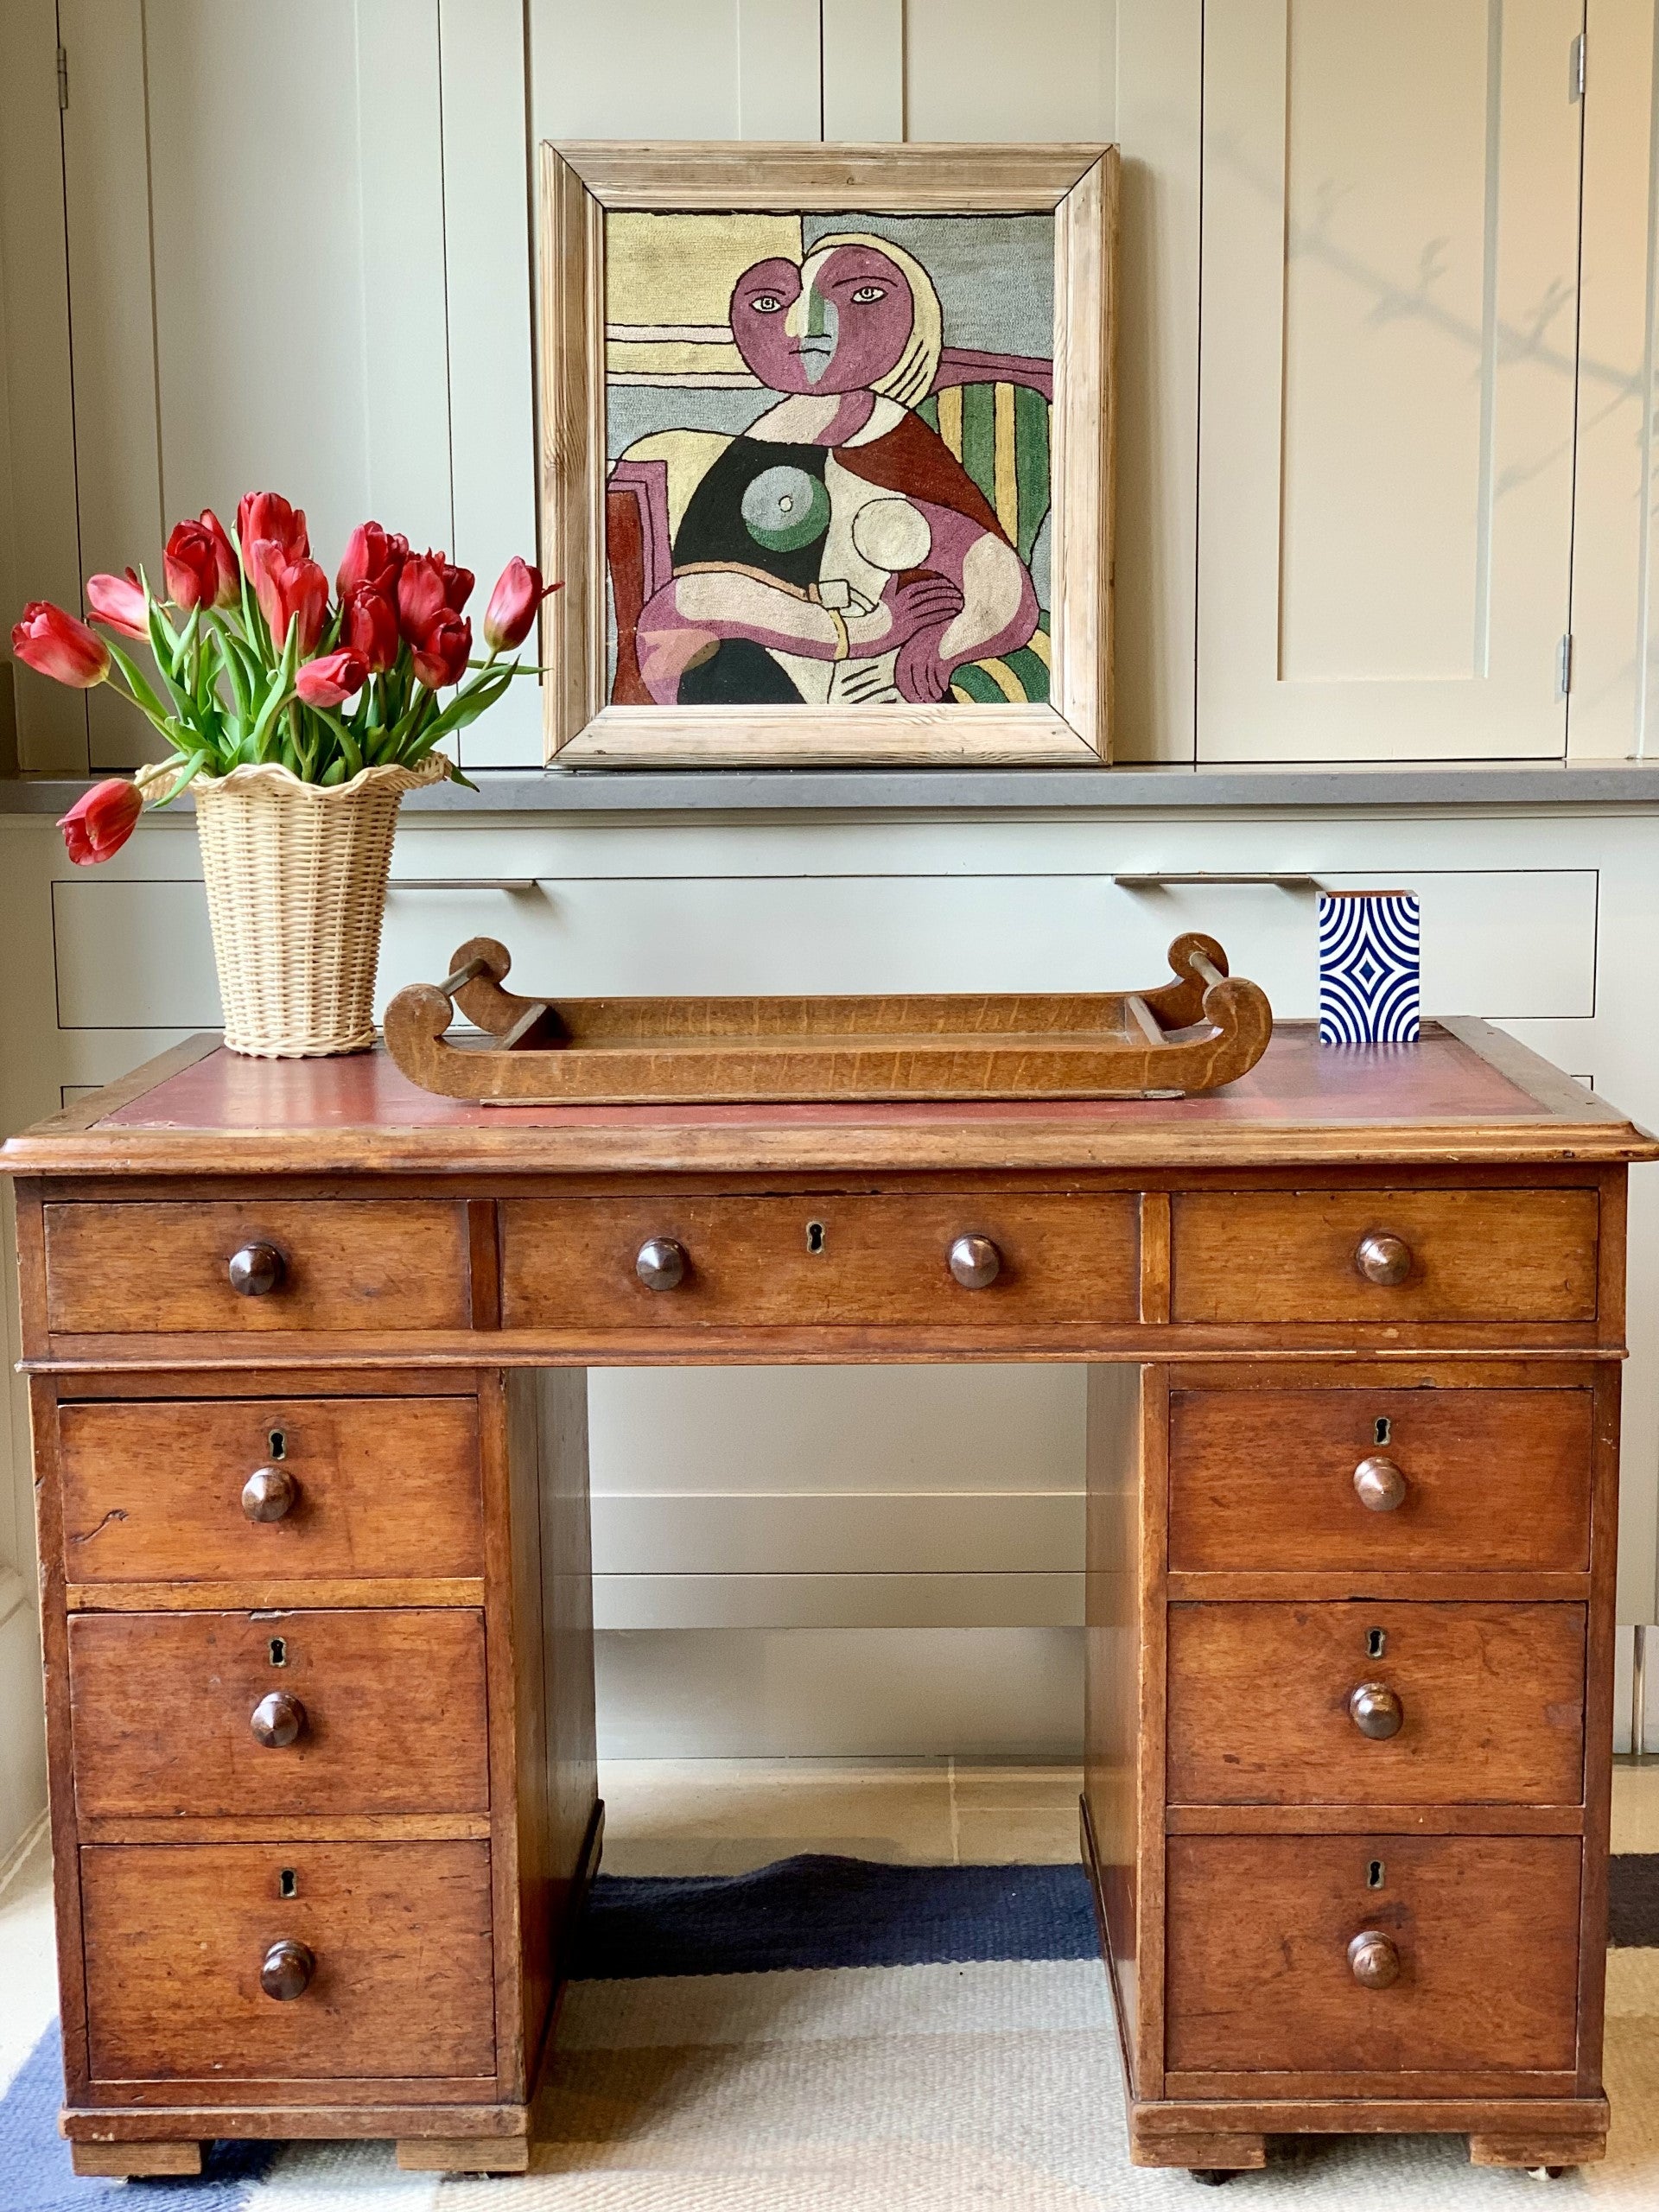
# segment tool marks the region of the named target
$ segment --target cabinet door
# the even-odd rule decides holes
[[[1570,66],[1583,0],[1224,0],[1205,16],[1199,464],[1198,752],[1203,761],[1553,757],[1566,748],[1559,653],[1568,612],[1581,102]]]
[[[289,9],[227,9],[199,0],[64,0],[59,14],[69,92],[62,130],[79,538],[85,569],[159,568],[160,537],[173,520],[212,505],[228,523],[244,491],[275,487],[306,510],[315,554],[332,575],[353,525],[372,514],[421,543],[445,547],[480,575],[480,601],[509,555],[535,551],[524,139],[501,124],[522,106],[524,31],[518,0],[478,0],[444,12],[435,0],[307,0]],[[461,748],[467,762],[540,760],[535,686],[524,683]],[[110,693],[88,701],[94,770],[155,756],[155,735]]]

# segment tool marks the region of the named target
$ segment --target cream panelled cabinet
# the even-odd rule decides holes
[[[1582,0],[1220,0],[1205,10],[1198,641],[1198,756],[1214,761],[1553,757],[1565,753],[1567,714],[1560,644],[1570,626],[1581,118],[1574,41],[1583,25]]]

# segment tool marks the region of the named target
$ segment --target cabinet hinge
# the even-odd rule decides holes
[[[56,72],[58,102],[60,111],[67,109],[69,102],[68,60],[66,48],[60,43],[56,49]]]
[[[1573,670],[1573,635],[1570,632],[1562,635],[1559,642],[1557,654],[1557,696],[1565,698],[1570,691]]]
[[[1569,49],[1569,100],[1574,102],[1583,99],[1586,87],[1586,36],[1581,32],[1572,40]]]

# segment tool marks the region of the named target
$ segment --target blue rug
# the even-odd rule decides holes
[[[1659,1853],[1614,1854],[1609,1861],[1609,1944],[1611,1948],[1659,1947]]]
[[[921,1866],[877,1864],[831,1856],[800,1855],[735,1878],[600,1878],[575,1949],[574,1980],[601,1980],[998,1961],[1094,1959],[1099,1946],[1087,1882],[1081,1867],[1063,1866]]]
[[[148,2179],[139,2185],[77,2178],[71,2171],[68,2146],[58,2133],[57,2120],[64,2090],[60,2037],[55,2022],[28,2057],[0,2105],[0,2208],[4,2212],[173,2212],[173,2208],[190,2207],[190,2212],[241,2212],[254,2184],[269,2171],[277,2153],[276,2145],[215,2143],[206,2155],[202,2177],[188,2180]]]

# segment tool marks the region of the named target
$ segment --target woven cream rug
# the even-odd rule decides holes
[[[531,2174],[492,2179],[400,2175],[386,2144],[291,2146],[272,2154],[217,2149],[203,2181],[116,2186],[74,2181],[52,2126],[60,2088],[54,2032],[37,2045],[0,2101],[0,2206],[10,2212],[1094,2212],[1094,2208],[1288,2206],[1415,2212],[1579,2202],[1659,2212],[1659,1948],[1611,1953],[1607,2078],[1616,2117],[1608,2161],[1550,2182],[1468,2166],[1463,2139],[1324,2139],[1275,2145],[1268,2168],[1203,2194],[1185,2174],[1134,2170],[1128,2163],[1116,2045],[1080,1874],[1074,1868],[874,1868],[848,1860],[798,1859],[727,1882],[606,1882],[577,1981],[569,1987]]]

